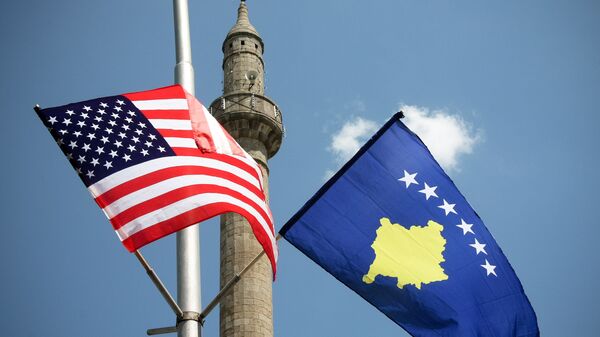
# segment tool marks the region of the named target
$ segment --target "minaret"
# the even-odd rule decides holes
[[[260,165],[263,176],[265,190],[268,194],[268,183],[269,171],[267,162],[278,150],[281,144],[283,133],[282,119],[277,105],[269,98],[264,95],[264,62],[262,57],[264,50],[264,44],[259,34],[249,21],[246,3],[242,0],[238,10],[237,21],[226,36],[222,48],[224,55],[222,67],[224,72],[223,95],[212,102],[210,109],[212,114],[237,141]],[[272,300],[272,271],[268,258],[264,255],[220,302],[220,337],[273,337]],[[238,214],[230,213],[221,216],[220,249],[220,281],[221,287],[245,267],[262,249],[246,220]]]

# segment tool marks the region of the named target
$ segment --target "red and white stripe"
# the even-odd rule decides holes
[[[133,251],[148,243],[186,227],[220,214],[228,212],[237,212],[248,220],[257,239],[263,247],[271,262],[274,276],[278,254],[271,212],[266,202],[262,181],[262,174],[258,165],[222,127],[199,101],[177,85],[154,90],[123,95],[137,107],[164,138],[177,156],[151,160],[119,171],[88,187],[97,202],[110,220],[119,238],[129,250]]]

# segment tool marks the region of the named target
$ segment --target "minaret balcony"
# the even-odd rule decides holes
[[[229,93],[218,98],[211,103],[209,110],[212,115],[225,127],[234,138],[238,139],[242,137],[257,139],[264,143],[268,153],[268,158],[272,157],[278,151],[284,134],[281,111],[275,102],[265,96],[244,91],[238,91]]]

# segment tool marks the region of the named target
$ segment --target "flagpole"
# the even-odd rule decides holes
[[[199,226],[194,225],[177,232],[177,300],[184,316],[178,321],[177,328],[178,337],[199,337],[201,333],[201,327],[199,321],[201,297],[200,284],[200,259]],[[188,6],[188,0],[173,0],[176,48],[175,82],[180,85],[191,94],[195,94],[194,73],[192,64]]]

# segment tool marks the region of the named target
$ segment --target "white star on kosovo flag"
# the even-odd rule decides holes
[[[461,224],[457,225],[455,225],[463,230],[463,235],[465,235],[468,233],[470,233],[475,234],[471,228],[473,225],[474,224],[469,224],[464,221],[465,220],[461,218]]]
[[[446,217],[449,213],[452,213],[457,214],[457,213],[454,209],[454,208],[456,204],[449,204],[444,198],[443,201],[443,205],[438,206],[438,208],[444,209]]]
[[[486,258],[485,260],[485,264],[480,266],[483,267],[485,270],[486,268],[487,275],[488,277],[491,273],[492,274],[495,276],[497,276],[497,273],[496,275],[495,270],[496,266],[489,264],[488,260]]]
[[[399,178],[398,181],[402,181],[405,182],[407,189],[411,184],[415,184],[418,185],[418,183],[415,178],[417,174],[418,173],[409,174],[405,169],[404,172],[404,176],[403,178]]]
[[[426,187],[418,192],[425,194],[426,200],[427,200],[432,196],[437,198],[438,196],[435,192],[435,191],[437,188],[437,186],[431,186],[431,187],[426,183],[424,183],[425,186]]]
[[[476,241],[472,244],[469,245],[474,248],[475,248],[477,256],[480,252],[482,252],[487,255],[487,253],[485,250],[485,248],[486,244],[479,243],[477,239],[474,240]]]

